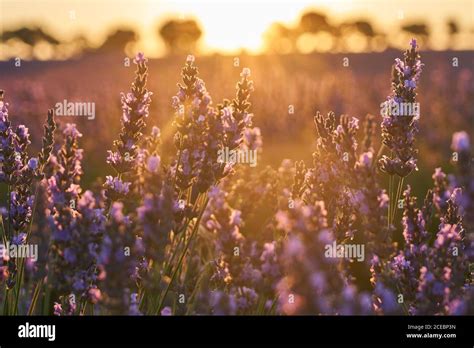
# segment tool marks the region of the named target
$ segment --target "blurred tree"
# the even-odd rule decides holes
[[[346,41],[353,39],[354,35],[362,36],[365,42],[363,48],[365,51],[372,49],[372,45],[375,38],[380,40],[384,40],[384,34],[376,31],[373,26],[369,21],[364,19],[353,21],[347,21],[340,24],[336,33],[339,41],[339,45],[340,49],[345,50],[349,49]]]
[[[450,19],[447,24],[449,29],[449,33],[450,35],[454,35],[458,33],[459,32],[459,28],[458,25],[454,19]]]
[[[371,49],[375,47],[380,48],[386,47],[386,35],[374,29],[372,23],[368,20],[362,19],[354,21],[347,21],[337,25],[332,25],[324,13],[313,11],[303,13],[296,28],[288,27],[281,23],[273,23],[265,34],[265,41],[267,50],[276,53],[289,53],[297,51],[304,52],[310,52],[313,50],[324,51],[337,49],[343,51],[350,50],[355,46],[347,43],[353,43],[351,40],[357,41],[359,49],[366,50]]]
[[[354,25],[357,30],[363,34],[368,38],[373,38],[376,34],[373,28],[371,23],[365,20],[360,20],[355,22],[354,21]]]
[[[1,41],[5,42],[11,39],[17,39],[27,44],[28,45],[33,46],[39,42],[44,41],[52,45],[57,45],[61,42],[49,34],[44,32],[41,28],[37,27],[31,28],[23,27],[16,30],[5,31],[1,35]]]
[[[197,22],[193,20],[169,20],[160,28],[159,33],[166,44],[168,50],[170,54],[185,53],[193,52],[196,48],[197,41],[202,37],[202,32]]]
[[[118,29],[111,33],[104,42],[98,49],[100,51],[108,51],[106,52],[115,51],[123,51],[128,43],[133,42],[137,40],[138,36],[136,32],[130,29]]]
[[[266,49],[270,52],[280,54],[285,54],[292,53],[296,51],[296,42],[299,34],[299,30],[288,27],[281,23],[273,23],[268,30],[264,33],[264,38]]]
[[[456,37],[459,32],[459,27],[457,23],[454,19],[450,19],[447,23],[448,29],[449,38],[449,42],[448,46],[452,48],[455,47],[456,39]]]
[[[82,48],[80,49],[85,49],[91,46],[87,38],[83,34],[79,34],[74,37],[73,38],[70,42],[78,47]]]
[[[316,33],[322,31],[331,32],[332,27],[329,23],[326,15],[318,12],[310,11],[312,12],[307,12],[303,14],[300,20],[300,27],[303,32]]]
[[[324,46],[321,41],[317,41],[326,36],[325,40],[330,42],[330,48],[333,49],[338,38],[340,34],[337,27],[330,24],[327,17],[324,13],[314,11],[310,11],[305,13],[301,16],[298,28],[300,38],[305,37],[304,45],[311,45],[314,49],[318,49]],[[313,44],[309,42],[309,38],[312,38]],[[305,34],[315,34],[311,36]]]
[[[56,50],[60,46],[61,42],[53,36],[47,33],[40,27],[23,27],[18,29],[5,31],[0,34],[0,42],[6,43],[9,47],[22,47],[23,45],[21,56],[24,57],[44,59],[48,59],[55,55]]]
[[[427,25],[423,23],[412,23],[414,24],[410,24],[402,26],[402,31],[416,37],[418,39],[419,39],[422,47],[428,47],[430,33]],[[406,39],[403,40],[406,41]]]

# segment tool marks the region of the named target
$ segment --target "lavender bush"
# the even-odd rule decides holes
[[[284,159],[279,168],[254,168],[250,160],[264,151],[260,128],[254,127],[251,100],[254,87],[249,68],[243,68],[234,97],[215,104],[199,74],[195,57],[187,56],[176,95],[171,99],[175,150],[170,157],[165,151],[161,132],[157,125],[148,126],[153,93],[147,89],[148,71],[147,60],[141,52],[134,59],[136,70],[130,92],[122,94],[121,130],[106,158],[112,172],[100,184],[85,190],[81,185],[83,153],[80,143],[83,136],[74,124],[56,125],[53,110],[49,111],[39,155],[30,157],[30,135],[25,125],[12,126],[9,104],[0,93],[0,180],[5,188],[0,225],[3,245],[39,247],[36,259],[3,256],[0,266],[1,306],[4,315],[27,314],[82,315],[102,314],[135,315],[291,315],[295,314],[312,315],[451,315],[474,314],[474,293],[471,286],[474,257],[474,182],[471,141],[464,130],[452,135],[452,174],[447,175],[440,167],[434,170],[433,183],[420,204],[407,180],[417,174],[417,139],[420,127],[417,91],[423,65],[414,39],[402,60],[397,59],[392,69],[391,95],[381,104],[380,137],[382,144],[378,149],[377,116],[367,115],[362,121],[352,116],[318,112],[314,118],[316,143],[312,164]]]

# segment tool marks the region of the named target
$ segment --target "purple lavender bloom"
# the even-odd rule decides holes
[[[245,148],[251,150],[255,150],[259,152],[263,151],[262,150],[262,145],[263,143],[260,128],[256,127],[252,128],[247,128],[243,131],[244,147]]]
[[[250,74],[247,69],[245,74],[241,74],[241,79],[238,83],[236,98],[231,102],[226,100],[215,108],[212,104],[212,100],[205,87],[204,83],[198,76],[198,71],[193,59],[187,59],[186,64],[182,72],[183,84],[179,84],[179,90],[176,96],[171,100],[175,111],[175,119],[174,124],[177,130],[174,141],[178,151],[177,161],[172,170],[172,174],[177,177],[177,186],[178,190],[184,190],[191,186],[195,185],[196,190],[201,193],[206,192],[211,186],[229,173],[226,163],[218,160],[219,152],[226,148],[233,150],[240,146],[243,141],[243,131],[251,125],[252,114],[248,112],[250,106],[249,99],[250,94],[253,89],[253,83],[249,78]]]
[[[105,184],[107,203],[109,205],[116,200],[122,199],[134,190],[134,183],[132,179],[138,174],[139,166],[141,160],[139,142],[143,135],[142,132],[146,126],[145,120],[149,115],[149,106],[151,102],[152,93],[147,90],[146,84],[148,73],[148,69],[146,64],[147,60],[142,53],[138,53],[135,58],[133,63],[137,65],[136,75],[130,92],[121,94],[122,110],[122,128],[119,136],[119,140],[114,141],[115,151],[108,151],[107,163],[111,165],[118,174],[114,177],[108,176]]]
[[[133,60],[135,64],[139,64],[146,63],[147,61],[143,52],[138,52]]]
[[[11,185],[16,181],[17,177],[15,174],[24,166],[24,157],[26,153],[22,153],[21,150],[25,150],[29,144],[29,139],[24,126],[19,127],[16,132],[13,131],[9,117],[9,112],[8,108],[9,104],[3,101],[3,91],[0,91],[0,158],[2,163],[0,175],[1,181]],[[17,132],[23,137],[19,138]]]
[[[63,309],[65,305],[74,312],[72,305],[67,303],[66,297],[72,294],[81,299],[94,300],[91,296],[95,292],[89,292],[97,280],[96,264],[100,249],[100,242],[105,225],[105,217],[101,208],[97,207],[97,202],[92,192],[86,191],[81,196],[80,179],[82,172],[81,162],[82,158],[82,151],[78,146],[78,139],[82,136],[73,124],[68,124],[63,131],[64,143],[57,153],[57,169],[48,181],[50,194],[52,198],[50,207],[51,211],[50,221],[52,234],[51,261],[50,273],[53,283],[60,295],[64,295],[62,302]]]
[[[134,306],[134,301],[130,293],[137,291],[136,280],[134,274],[137,267],[139,258],[143,256],[143,249],[139,240],[134,232],[134,225],[129,216],[125,214],[123,202],[114,202],[111,207],[109,220],[107,222],[102,243],[98,264],[100,272],[104,275],[100,280],[99,284],[102,291],[100,300],[110,314],[122,315],[130,312],[130,308]],[[135,311],[137,312],[131,315],[138,315],[138,306]]]
[[[263,250],[260,257],[261,265],[260,267],[262,275],[266,279],[279,279],[281,275],[281,271],[279,261],[278,262],[277,246],[275,240],[271,243],[264,243]],[[274,284],[271,285],[273,288]]]
[[[118,177],[106,176],[106,181],[104,185],[109,191],[110,189],[109,194],[111,191],[116,193],[119,195],[126,195],[129,191],[131,183],[129,182],[124,182],[120,179]]]
[[[382,106],[383,110],[388,109],[389,112],[382,112],[383,119],[381,124],[383,143],[394,155],[390,157],[384,155],[379,161],[379,166],[381,170],[391,175],[396,174],[402,178],[408,175],[416,168],[416,157],[417,151],[414,146],[415,136],[418,132],[418,124],[419,114],[415,114],[416,104],[416,90],[423,64],[421,62],[417,47],[416,40],[413,39],[410,44],[411,48],[405,52],[403,61],[397,58],[393,67],[392,74],[392,94]],[[405,104],[412,108],[413,113],[406,114],[401,107]],[[396,106],[403,111],[392,114],[391,110]]]
[[[177,130],[174,141],[180,155],[176,157],[180,160],[174,165],[173,173],[177,178],[177,186],[183,190],[194,184],[198,180],[203,193],[215,180],[214,167],[217,167],[217,162],[214,158],[222,140],[220,139],[223,128],[221,117],[212,105],[212,100],[205,87],[204,83],[198,76],[198,70],[194,63],[194,59],[187,59],[186,64],[182,71],[183,84],[178,84],[178,93],[173,99],[173,106],[175,110],[175,117],[174,124]]]
[[[213,187],[209,193],[210,200],[207,208],[202,218],[203,224],[209,231],[216,235],[216,249],[218,254],[227,255],[227,257],[233,254],[234,247],[243,247],[244,238],[239,229],[242,223],[240,216],[240,212],[231,208],[225,200],[226,193],[217,187]]]
[[[470,147],[470,140],[467,132],[463,131],[453,134],[451,147],[454,152],[455,150],[457,157],[457,161],[453,161],[456,167],[456,173],[450,179],[450,185],[461,189],[456,194],[455,200],[459,210],[459,214],[462,215],[463,223],[467,232],[465,238],[467,246],[466,251],[469,263],[474,263],[474,167],[472,164],[472,151]],[[456,190],[452,190],[454,195]]]
[[[434,182],[433,197],[433,202],[436,208],[440,214],[444,213],[447,206],[447,202],[450,197],[451,193],[448,182],[446,174],[440,168],[436,168],[434,173],[432,176]]]
[[[278,213],[276,217],[280,229],[289,234],[283,246],[283,252],[280,257],[285,277],[281,279],[278,288],[280,293],[279,302],[283,313],[290,314],[366,314],[371,313],[371,304],[366,295],[359,293],[354,289],[347,289],[345,277],[337,269],[338,260],[327,256],[326,250],[328,245],[332,245],[335,240],[332,231],[328,228],[327,213],[323,202],[318,202],[313,205],[307,205],[298,200],[293,208]]]
[[[163,262],[165,258],[165,251],[170,241],[170,237],[171,231],[178,231],[180,218],[183,212],[177,208],[177,200],[171,184],[165,177],[160,165],[160,158],[156,155],[151,155],[148,159],[148,163],[143,174],[145,192],[139,206],[136,209],[137,222],[142,232],[143,243],[145,247],[145,254],[146,260],[152,260],[156,265],[160,266]],[[186,210],[188,213],[188,206]]]
[[[55,302],[54,305],[53,310],[54,308],[54,315],[59,316],[61,316],[62,312],[62,305],[59,303]]]
[[[53,308],[53,312],[55,316],[70,316],[75,314],[77,307],[76,301],[74,296],[62,296],[61,298],[60,296],[61,303],[57,302],[54,302]]]
[[[166,307],[164,307],[161,311],[161,315],[164,316],[170,316],[172,315],[172,311],[170,307],[168,306]]]
[[[28,166],[30,170],[35,171],[38,167],[39,162],[37,158],[30,158],[28,162]]]
[[[468,134],[464,131],[460,131],[462,132],[457,132],[453,134],[451,148],[455,151],[457,152],[470,151],[470,140]]]

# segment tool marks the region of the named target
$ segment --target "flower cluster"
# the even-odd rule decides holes
[[[391,157],[384,155],[379,161],[379,166],[381,170],[391,175],[397,174],[400,177],[405,177],[411,173],[416,168],[416,157],[417,151],[414,146],[415,136],[418,131],[418,122],[419,116],[412,113],[402,113],[391,114],[391,113],[382,115],[383,119],[381,126],[383,143],[391,152]],[[400,105],[405,104],[415,110],[416,96],[416,90],[423,64],[421,63],[420,56],[417,50],[417,41],[414,39],[410,42],[411,48],[405,52],[405,56],[403,61],[397,58],[393,67],[392,74],[392,85],[393,95],[389,96],[385,104],[390,107],[395,104]]]
[[[57,167],[55,174],[48,179],[49,188],[48,188],[51,201],[51,214],[50,219],[52,235],[50,274],[57,290],[61,295],[68,296],[73,293],[77,298],[95,301],[98,295],[95,289],[98,274],[96,265],[99,254],[101,239],[105,224],[105,217],[102,209],[97,206],[96,199],[91,191],[82,192],[80,185],[80,178],[82,174],[81,162],[83,154],[78,144],[78,140],[82,135],[73,124],[67,124],[63,132],[64,142],[55,155],[54,160]]]
[[[277,227],[288,234],[281,257],[286,276],[281,279],[279,286],[279,300],[283,313],[290,314],[311,314],[315,313],[326,314],[371,314],[371,300],[368,294],[359,293],[355,287],[344,280],[344,276],[338,269],[338,259],[325,257],[325,245],[331,245],[335,240],[333,234],[328,225],[326,209],[322,201],[307,205],[298,199],[293,208],[286,211],[279,211],[276,216]]]
[[[466,227],[467,233],[465,237],[468,247],[467,249],[468,259],[471,264],[474,263],[474,167],[472,163],[472,152],[469,135],[464,131],[453,133],[451,148],[454,152],[453,154],[457,160],[454,164],[456,165],[456,174],[450,177],[451,187],[457,187],[462,188],[461,194],[458,195],[457,203],[463,216],[463,222]]]
[[[118,140],[114,141],[115,151],[108,151],[107,163],[111,165],[117,173],[114,177],[108,176],[105,184],[106,190],[106,196],[110,202],[120,199],[129,193],[132,182],[135,178],[137,165],[140,159],[139,143],[142,137],[142,132],[146,125],[145,120],[149,115],[149,106],[151,102],[152,92],[149,92],[146,87],[148,69],[146,64],[147,60],[142,53],[138,53],[133,61],[137,66],[135,80],[132,84],[131,91],[126,94],[122,93],[121,97],[122,105],[122,119],[121,117],[122,128]]]
[[[32,210],[35,198],[33,190],[33,184],[35,180],[40,178],[41,169],[37,158],[28,156],[28,148],[31,143],[28,128],[23,125],[20,125],[13,129],[9,117],[8,103],[4,102],[3,97],[4,93],[0,90],[0,159],[1,163],[0,176],[0,182],[6,183],[8,187],[8,199],[7,214],[4,219],[4,240],[10,241],[13,244],[25,244],[27,240],[27,232],[32,220]],[[17,261],[10,258],[7,262],[7,270],[8,274],[7,285],[11,289],[17,282],[16,275],[19,270]],[[48,149],[43,147],[44,156],[47,156]],[[52,117],[47,119],[54,124]]]
[[[335,114],[331,112],[325,117],[318,112],[314,119],[318,136],[316,146],[316,150],[313,154],[313,167],[307,171],[304,185],[305,189],[302,195],[303,199],[307,202],[311,202],[324,201],[330,212],[329,220],[331,220],[336,208],[344,200],[347,195],[345,188],[348,186],[351,180],[350,172],[354,167],[356,159],[357,142],[354,136],[358,128],[358,119],[344,115],[337,119]],[[332,186],[327,184],[332,182]]]
[[[179,190],[184,190],[191,186],[200,178],[203,185],[201,192],[206,190],[209,185],[205,184],[205,176],[214,174],[206,165],[217,165],[217,159],[213,163],[209,162],[210,158],[217,155],[217,151],[222,140],[222,124],[220,120],[220,116],[212,105],[212,99],[207,91],[203,80],[198,77],[198,70],[194,63],[194,56],[188,56],[185,66],[182,70],[183,84],[178,84],[179,91],[173,98],[172,103],[175,110],[175,118],[174,123],[177,131],[174,139],[178,152],[177,160],[174,170],[177,179],[176,183]],[[216,171],[217,179],[220,175]]]
[[[460,189],[456,188],[451,196],[447,201],[447,207],[440,224],[434,241],[430,242],[426,222],[429,218],[426,205],[421,209],[416,208],[416,199],[412,197],[410,187],[404,193],[403,235],[405,242],[405,247],[390,259],[389,263],[385,263],[377,257],[372,260],[372,280],[377,291],[375,297],[377,311],[386,314],[404,313],[415,315],[452,314],[464,314],[469,312],[469,306],[467,301],[471,296],[467,277],[469,244],[464,238],[465,232],[459,207],[456,202],[459,201]],[[399,300],[395,302],[397,296]]]
[[[227,193],[216,187],[209,192],[210,199],[208,207],[203,216],[203,223],[206,229],[211,232],[215,240],[215,258],[212,262],[213,273],[210,279],[213,289],[213,294],[207,299],[213,314],[248,314],[256,310],[258,306],[259,294],[265,312],[270,311],[275,297],[276,281],[281,273],[277,258],[277,246],[275,241],[263,243],[252,241],[241,233],[245,224],[241,217],[242,212],[231,207],[227,199]]]
[[[102,302],[107,309],[112,314],[122,314],[127,312],[134,302],[132,296],[136,291],[136,273],[139,258],[143,256],[143,241],[134,234],[131,218],[124,213],[124,204],[121,202],[114,202],[111,207],[110,213],[110,217],[106,224],[98,262],[99,271],[103,276],[99,278],[100,281],[99,286],[103,293],[103,297]]]
[[[183,84],[178,84],[179,90],[177,95],[173,97],[173,106],[175,110],[175,119],[174,123],[176,127],[175,144],[178,150],[177,162],[174,169],[177,180],[177,187],[182,191],[195,184],[198,192],[205,192],[216,182],[223,178],[228,172],[228,166],[218,160],[218,151],[227,148],[232,151],[241,145],[245,136],[251,146],[257,148],[260,140],[259,129],[250,130],[253,114],[249,113],[250,104],[249,100],[250,94],[253,90],[253,83],[250,79],[250,70],[245,68],[237,85],[237,95],[232,102],[226,100],[221,104],[214,107],[210,96],[205,87],[204,83],[198,76],[198,70],[194,63],[194,56],[188,56],[185,66],[182,71]]]

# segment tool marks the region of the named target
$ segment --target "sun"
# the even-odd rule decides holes
[[[263,0],[258,1],[242,0],[228,0],[224,1],[210,0],[202,0],[198,2],[178,0],[168,4],[170,10],[182,18],[192,18],[197,19],[203,29],[203,39],[202,45],[203,51],[222,51],[227,53],[236,52],[244,49],[251,53],[260,53],[263,49],[263,34],[274,21],[292,21],[297,17],[304,5],[312,1],[293,0],[290,6],[288,1],[275,0],[271,1]]]

